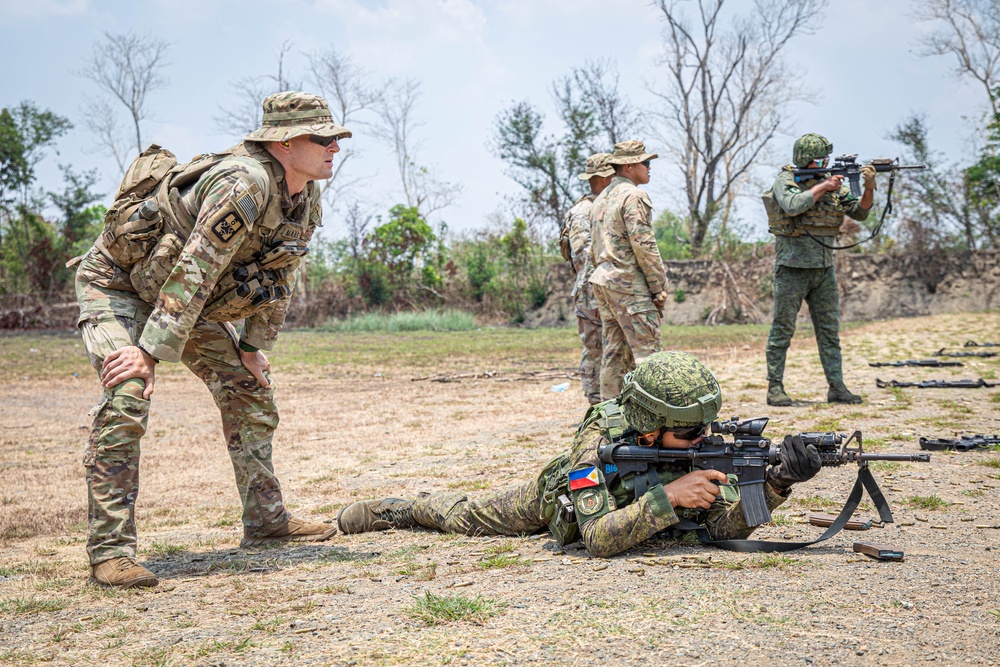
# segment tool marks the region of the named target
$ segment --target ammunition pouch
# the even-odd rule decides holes
[[[96,244],[106,257],[123,269],[129,269],[144,256],[154,246],[164,224],[162,214],[158,213],[147,218],[135,215],[141,205],[154,191],[167,175],[177,164],[176,156],[168,151],[153,143],[130,164],[118,189],[115,200],[105,215],[103,231]]]
[[[548,462],[539,475],[538,484],[540,495],[540,518],[548,524],[548,528],[558,544],[565,545],[581,539],[573,505],[569,499],[569,488],[570,454],[566,453]]]
[[[835,193],[827,193],[810,209],[798,216],[790,216],[781,208],[773,194],[773,189],[769,189],[761,195],[768,219],[768,229],[770,233],[780,236],[798,237],[808,233],[815,236],[838,236],[845,216],[839,206],[839,196]]]
[[[169,232],[162,235],[157,241],[153,251],[137,260],[131,268],[130,275],[130,280],[133,287],[138,294],[146,303],[155,304],[160,290],[174,268],[184,246],[184,241],[177,235]]]
[[[231,272],[222,278],[213,293],[220,294],[207,303],[201,314],[208,321],[229,321],[246,317],[262,307],[290,296],[289,274],[308,250],[304,241],[285,241],[259,252],[255,261],[247,265],[235,267]]]

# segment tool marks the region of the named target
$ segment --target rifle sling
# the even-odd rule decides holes
[[[724,540],[712,540],[704,527],[687,519],[681,518],[675,527],[681,530],[694,531],[702,543],[730,551],[746,553],[763,553],[784,552],[800,549],[826,540],[840,532],[852,517],[866,489],[878,511],[881,520],[886,523],[893,523],[893,518],[888,503],[867,466],[862,466],[859,470],[854,486],[842,510],[835,520],[819,538],[806,542],[781,542],[777,541],[736,539]]]
[[[843,250],[853,248],[874,239],[879,233],[886,217],[892,210],[892,194],[896,171],[890,171],[890,176],[887,191],[886,203],[878,222],[868,238],[848,245],[839,246],[834,244],[828,244],[824,242],[811,233],[803,225],[802,230],[807,236],[820,245],[831,250]]]

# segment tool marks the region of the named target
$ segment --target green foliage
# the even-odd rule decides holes
[[[661,257],[665,260],[680,260],[692,258],[689,231],[685,221],[670,211],[664,211],[654,220],[653,227],[654,234]]]
[[[686,291],[680,288],[677,288],[674,292],[674,300],[677,304],[682,303],[686,300]]]
[[[913,507],[930,510],[939,509],[953,504],[935,495],[927,496],[915,496],[905,499],[905,503]]]
[[[987,139],[980,153],[979,160],[965,170],[965,174],[970,198],[980,213],[981,236],[992,241],[992,247],[997,248],[997,240],[1000,236],[1000,113],[993,115],[987,127]],[[994,91],[994,95],[1000,99],[1000,87]]]
[[[438,625],[463,620],[478,624],[495,615],[507,604],[503,602],[497,602],[478,596],[470,598],[460,595],[445,595],[441,596],[427,592],[421,597],[415,596],[405,611],[409,616],[430,626]]]

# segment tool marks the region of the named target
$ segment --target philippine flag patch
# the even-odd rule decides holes
[[[598,474],[597,468],[593,466],[572,471],[569,474],[569,490],[573,491],[599,485]]]

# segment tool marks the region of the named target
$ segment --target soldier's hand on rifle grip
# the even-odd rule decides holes
[[[800,435],[786,435],[780,449],[780,462],[769,469],[767,473],[767,481],[776,491],[783,492],[796,483],[808,481],[820,471],[822,465],[820,455],[814,444],[806,445]]]
[[[719,484],[728,483],[728,479],[724,473],[716,470],[695,470],[664,486],[664,490],[670,503],[674,507],[708,509],[721,491]]]
[[[876,184],[875,180],[876,170],[874,166],[870,164],[861,167],[860,171],[863,181],[863,186],[865,190],[872,190],[876,189]]]

